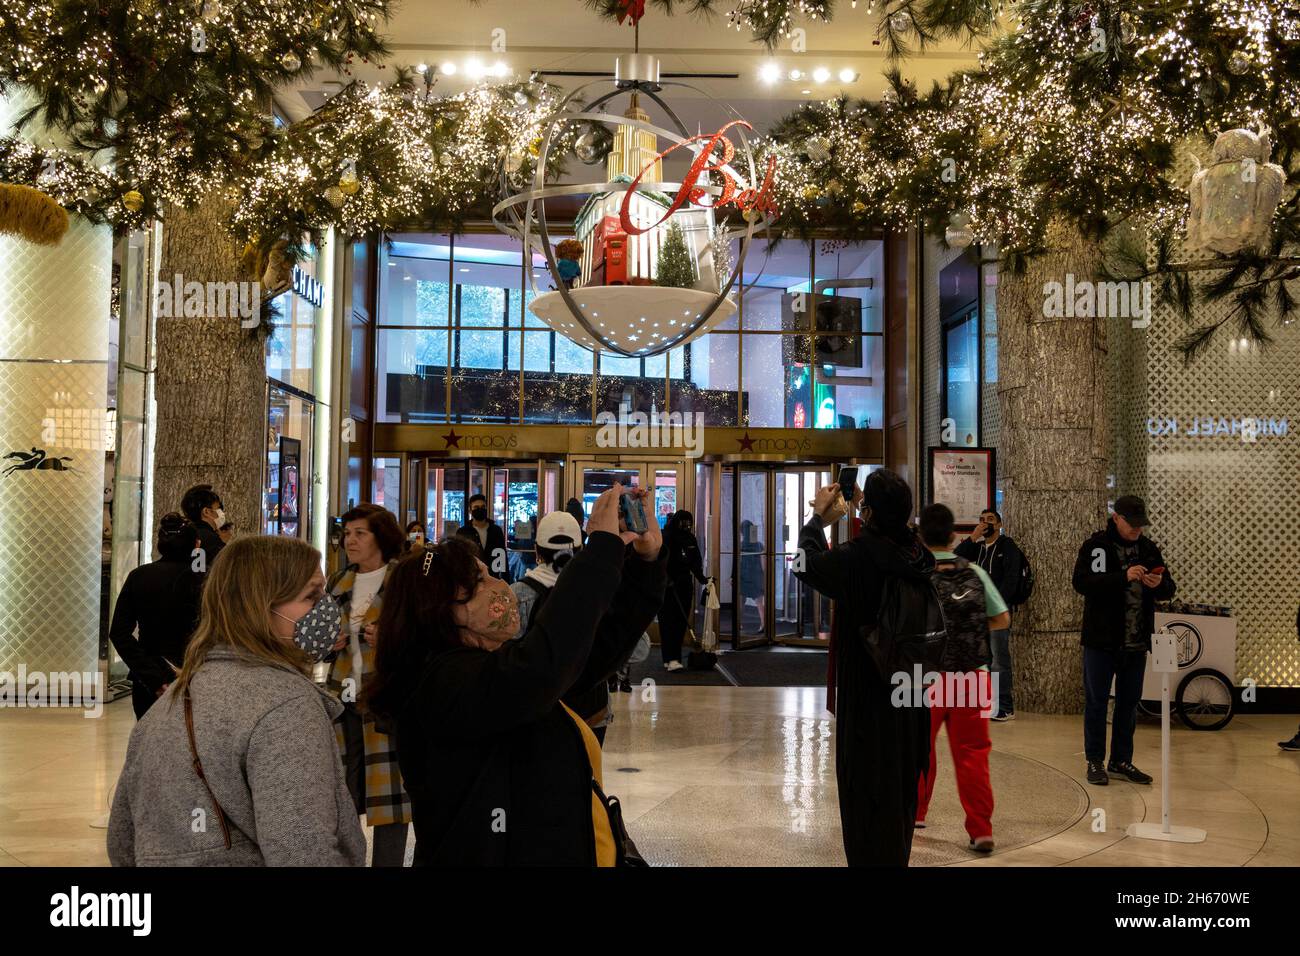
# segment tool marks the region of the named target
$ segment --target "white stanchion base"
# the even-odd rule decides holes
[[[1126,834],[1131,837],[1169,842],[1188,843],[1199,843],[1206,841],[1207,831],[1193,827],[1171,825],[1169,833],[1164,832],[1161,823],[1151,822],[1132,823],[1127,827]]]

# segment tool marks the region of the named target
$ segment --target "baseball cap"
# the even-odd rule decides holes
[[[582,538],[581,529],[574,516],[564,511],[555,511],[546,515],[539,521],[536,533],[535,544],[545,548],[558,549],[581,546]]]
[[[1131,525],[1135,527],[1149,526],[1151,523],[1147,516],[1144,502],[1141,498],[1131,495],[1124,495],[1116,500],[1113,507],[1114,513],[1120,515]]]

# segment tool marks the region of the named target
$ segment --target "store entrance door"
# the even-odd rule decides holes
[[[793,574],[794,563],[798,558],[798,539],[816,489],[832,482],[832,467],[827,464],[781,466],[738,464],[725,470],[722,476],[720,575],[723,636],[730,638],[733,648],[739,649],[776,643],[805,646],[828,646],[830,629],[830,601],[801,583]],[[844,538],[848,530],[837,527],[832,530],[831,546]]]
[[[510,580],[517,579],[533,566],[535,522],[544,513],[564,507],[559,495],[563,480],[561,463],[547,460],[493,460],[475,459],[453,460],[427,459],[425,513],[429,538],[434,541],[442,540],[452,535],[469,520],[468,500],[478,493],[487,496],[491,519],[501,527],[506,537]]]
[[[599,458],[582,458],[572,460],[570,469],[571,485],[567,496],[577,497],[583,506],[584,514],[589,516],[596,499],[617,481],[626,486],[644,487],[652,490],[654,518],[662,528],[671,514],[677,510],[688,509],[687,468],[683,459],[650,459],[627,456],[603,456]]]

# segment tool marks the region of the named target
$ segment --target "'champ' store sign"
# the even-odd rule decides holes
[[[1176,418],[1148,418],[1147,423],[1147,432],[1155,437],[1227,438],[1250,441],[1271,437],[1286,437],[1290,428],[1287,418],[1233,418],[1206,416],[1195,416],[1181,421]]]

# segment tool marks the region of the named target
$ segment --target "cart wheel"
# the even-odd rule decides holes
[[[1220,729],[1230,722],[1234,713],[1234,690],[1226,676],[1214,669],[1204,668],[1193,671],[1179,685],[1176,700],[1177,713],[1188,728],[1195,730],[1212,731]]]
[[[1148,718],[1160,719],[1161,715],[1161,702],[1158,700],[1140,700],[1138,704],[1138,711]]]

